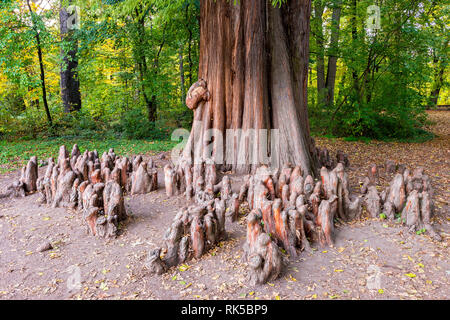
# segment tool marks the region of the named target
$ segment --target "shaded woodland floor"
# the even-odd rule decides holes
[[[162,172],[159,177],[160,189],[147,195],[126,197],[127,210],[130,217],[125,223],[120,236],[115,239],[107,240],[87,235],[80,213],[60,208],[54,209],[37,205],[38,195],[34,194],[23,199],[0,200],[0,299],[448,299],[450,295],[449,277],[450,212],[449,208],[450,190],[450,111],[430,111],[430,119],[436,123],[430,128],[438,137],[424,143],[350,142],[339,139],[316,138],[317,145],[328,148],[333,154],[339,149],[347,153],[351,163],[349,173],[351,185],[356,191],[372,162],[382,166],[387,158],[412,168],[423,166],[430,177],[435,191],[436,214],[433,219],[435,229],[442,235],[442,242],[435,242],[425,234],[412,234],[395,222],[364,217],[359,221],[337,226],[335,248],[316,248],[311,252],[303,252],[297,260],[291,260],[282,277],[272,283],[254,286],[248,286],[246,265],[242,260],[245,237],[245,216],[241,215],[239,223],[227,224],[228,238],[200,259],[172,269],[163,276],[150,275],[143,266],[149,249],[161,245],[163,235],[179,208],[187,204],[183,197],[168,198],[164,192]],[[69,291],[67,284],[72,276],[73,265],[80,269],[81,288]],[[19,172],[0,175],[0,190],[12,181]],[[372,290],[366,285],[374,270],[378,270],[379,285]],[[54,250],[39,253],[36,249],[46,239],[52,242]],[[385,184],[391,179],[385,179],[381,169],[381,182]],[[157,165],[164,166],[164,161],[156,160]]]

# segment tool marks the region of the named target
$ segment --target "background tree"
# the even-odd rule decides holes
[[[437,8],[444,9],[442,1],[429,2],[419,1],[385,1],[343,0],[341,6],[339,34],[337,38],[337,1],[325,2],[322,16],[315,16],[314,20],[322,19],[320,26],[317,22],[313,23],[312,42],[316,59],[313,63],[313,78],[317,80],[317,90],[321,85],[325,88],[324,64],[321,59],[322,52],[337,52],[336,58],[327,57],[329,62],[337,58],[336,71],[336,97],[334,105],[327,102],[326,93],[316,93],[318,103],[309,107],[313,130],[339,136],[363,136],[380,139],[391,138],[403,138],[422,135],[427,135],[421,128],[426,117],[424,111],[430,100],[433,83],[440,83],[439,62],[433,63],[432,51],[439,52],[443,62],[448,61],[448,53],[437,48],[445,48],[449,37],[437,23],[430,23]],[[367,19],[369,18],[368,7],[374,4],[380,7],[380,29],[372,30],[368,28]],[[441,10],[440,21],[449,14]],[[314,0],[314,7],[322,5],[322,1]],[[432,28],[435,32],[433,36],[429,33]],[[442,78],[445,83],[445,71]]]
[[[74,1],[70,0],[65,5],[64,0],[61,4],[60,13],[60,30],[63,47],[61,51],[62,59],[60,78],[61,88],[61,96],[64,108],[64,112],[68,113],[74,111],[79,111],[81,108],[81,100],[80,87],[77,70],[78,66],[78,60],[77,53],[78,47],[77,40],[74,34],[76,24],[80,22],[73,19],[79,19],[78,15],[74,7],[69,5]]]
[[[200,0],[72,0],[81,10],[80,29],[61,38],[58,20],[61,0],[30,1],[39,35],[42,58],[40,63],[31,16],[26,0],[11,0],[0,2],[0,135],[10,136],[85,135],[105,134],[130,138],[169,139],[171,130],[180,126],[190,128],[194,114],[185,106],[183,96],[197,79],[199,73],[205,74],[199,62],[200,46]],[[308,91],[299,91],[294,79],[296,98],[308,95],[308,122],[304,118],[304,113],[298,113],[314,135],[324,134],[357,138],[362,137],[381,139],[424,139],[431,136],[423,130],[426,120],[425,108],[449,104],[448,75],[448,26],[444,23],[448,18],[448,10],[443,0],[428,1],[346,0],[312,0],[309,63]],[[66,79],[78,79],[83,108],[77,112],[67,113],[60,85],[65,73],[77,74]],[[270,32],[266,32],[266,80],[267,108],[262,119],[251,119],[252,123],[238,126],[252,128],[257,121],[271,124],[263,127],[274,128],[271,89]],[[374,4],[381,8],[381,29],[372,31],[367,28],[368,7]],[[283,27],[290,42],[288,18],[291,14],[290,1],[281,1],[276,4],[283,15]],[[237,21],[232,30],[219,33],[240,40],[248,25]],[[227,65],[240,62],[232,56],[241,57],[241,49],[235,51],[217,50]],[[224,8],[226,14],[236,14],[234,7],[243,7],[245,3],[229,1],[231,6]],[[234,83],[245,80],[244,76],[230,68]],[[45,98],[44,103],[41,76],[41,64],[44,70]],[[224,89],[228,98],[231,91],[235,100],[234,89]],[[246,109],[242,105],[235,110],[242,110],[242,120]],[[50,126],[45,104],[54,125]],[[293,58],[292,65],[305,60]],[[245,95],[238,99],[246,101],[251,97]],[[230,22],[239,20],[234,17],[224,19]],[[263,15],[269,20],[269,9]],[[244,60],[241,69],[248,70]],[[253,90],[246,81],[243,85]],[[229,117],[236,113],[224,112]]]

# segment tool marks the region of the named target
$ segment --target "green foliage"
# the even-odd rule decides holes
[[[134,109],[126,113],[121,117],[120,125],[114,130],[122,133],[125,138],[130,139],[140,139],[149,138],[161,140],[168,140],[174,128],[170,128],[166,126],[165,121],[162,120],[154,122],[149,122],[144,115],[140,109]]]
[[[185,125],[191,121],[192,114],[184,105],[182,96],[197,79],[199,40],[199,28],[198,24],[199,0],[179,0],[175,1],[161,0],[147,1],[127,0],[122,1],[100,0],[79,0],[75,2],[81,9],[81,28],[74,31],[72,37],[78,44],[78,76],[81,85],[82,111],[71,115],[63,114],[59,84],[59,72],[62,64],[61,53],[68,51],[72,44],[60,39],[58,23],[58,2],[49,10],[36,7],[32,18],[23,0],[15,0],[0,7],[0,137],[19,136],[29,138],[44,136],[87,134],[110,132],[116,135],[132,137],[167,137],[166,127]],[[47,96],[54,125],[51,129],[47,125],[42,100],[40,73],[33,31],[30,18],[37,24],[41,36],[46,76]],[[156,123],[148,123],[148,100],[154,101],[156,108]],[[180,83],[180,52],[182,56],[185,81],[182,91]],[[124,124],[134,115],[142,117],[128,122],[130,127],[125,128]]]
[[[185,107],[184,96],[193,82],[198,79],[200,0],[77,0],[76,4],[81,8],[81,29],[73,31],[73,38],[78,44],[78,76],[81,84],[82,112],[66,115],[62,107],[59,80],[62,53],[67,51],[73,44],[60,39],[58,22],[59,1],[52,2],[49,8],[37,7],[30,13],[24,0],[0,1],[0,138],[18,137],[31,138],[58,136],[76,136],[87,137],[105,135],[134,139],[167,139],[172,127],[189,127],[193,113]],[[310,41],[310,68],[308,88],[308,106],[312,134],[366,141],[372,139],[422,141],[432,137],[422,129],[427,120],[424,110],[432,104],[431,93],[438,89],[440,104],[448,104],[448,22],[448,9],[443,0],[429,2],[404,0],[394,1],[352,0],[312,0],[312,8],[317,4],[325,6],[323,17],[317,17],[312,13]],[[324,105],[316,87],[317,54],[323,51],[326,64],[330,56],[338,57],[334,101]],[[35,31],[39,32],[44,59],[48,100],[54,126],[49,129],[43,106],[40,73],[36,49]],[[379,4],[381,11],[381,30],[369,31],[366,24],[368,5]],[[342,7],[338,43],[330,43],[331,31],[336,29],[331,22],[332,10],[338,6]],[[323,29],[323,49],[318,45],[319,27]],[[283,6],[286,0],[270,0],[273,6]],[[153,106],[156,110],[155,121],[148,121]],[[181,88],[180,59],[183,66],[184,84]]]
[[[323,18],[325,29],[324,50],[326,55],[338,55],[338,68],[335,95],[335,100],[329,105],[320,104],[321,99],[314,86],[315,74],[311,73],[309,96],[309,108],[312,130],[321,134],[330,134],[334,136],[363,137],[387,140],[401,140],[410,139],[421,141],[431,138],[431,134],[425,132],[422,128],[426,121],[425,107],[429,104],[430,84],[433,80],[433,59],[441,61],[445,64],[448,59],[448,52],[444,53],[443,44],[448,43],[448,33],[442,31],[446,28],[436,19],[440,13],[444,17],[449,16],[442,1],[425,2],[417,1],[384,1],[377,3],[381,10],[381,30],[369,30],[366,23],[368,6],[375,4],[370,0],[329,1],[313,0],[313,6],[320,2],[327,7]],[[330,53],[332,49],[329,41],[329,33],[331,29],[331,8],[341,3],[342,9],[340,24],[340,39],[337,52]],[[312,52],[321,52],[316,40],[319,35],[319,25],[315,22],[319,17],[313,17],[311,39]],[[313,67],[317,65],[317,54],[311,55]],[[442,82],[442,92],[449,89]]]
[[[427,229],[423,228],[417,231],[416,232],[417,235],[420,235],[426,232],[426,230]]]

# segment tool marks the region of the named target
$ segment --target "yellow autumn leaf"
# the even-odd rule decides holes
[[[178,269],[182,272],[183,272],[189,269],[191,267],[185,264],[181,264],[183,265],[180,265]]]
[[[416,276],[416,274],[412,273],[408,273],[404,275],[411,278],[415,278]]]
[[[343,270],[341,269],[335,269],[334,272],[343,272]]]

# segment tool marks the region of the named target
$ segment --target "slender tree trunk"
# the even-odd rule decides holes
[[[36,26],[35,24],[34,17],[34,13],[29,2],[29,0],[27,0],[27,5],[29,9],[30,14],[32,18],[32,26],[35,33],[35,36],[37,48],[39,64],[40,68],[40,77],[41,81],[42,93],[43,102],[48,122],[51,127],[53,126],[52,119],[49,109],[46,95],[45,72],[44,70],[43,59],[41,44],[40,40],[39,31]]]
[[[433,107],[437,106],[440,92],[443,83],[443,79],[445,68],[441,66],[440,67],[435,77],[434,81],[430,95],[430,102],[431,102],[430,106]]]
[[[199,158],[212,158],[239,173],[252,171],[263,162],[278,167],[288,162],[301,166],[306,173],[314,173],[315,169],[307,113],[307,89],[309,49],[309,23],[311,4],[309,0],[288,1],[279,8],[272,7],[270,1],[256,0],[241,0],[234,6],[233,1],[219,0],[201,0],[200,17],[200,45],[199,78],[206,80],[210,98],[199,102],[194,109],[194,125],[183,153],[184,157],[195,160]],[[213,140],[208,134],[207,129],[215,129]],[[271,131],[266,135],[268,129],[275,129],[279,132]],[[236,130],[225,132],[229,129]]]
[[[329,106],[334,103],[334,93],[337,69],[338,51],[339,34],[340,24],[341,1],[337,1],[333,9],[332,18],[332,25],[330,43],[330,47],[328,57],[328,62],[326,79],[325,83],[326,91],[326,104]]]
[[[147,109],[147,118],[149,122],[156,122],[156,97],[150,95],[147,91],[146,80],[149,74],[149,70],[146,57],[144,53],[144,49],[147,45],[145,29],[145,16],[141,16],[142,10],[143,10],[141,5],[139,8],[135,8],[135,14],[137,35],[137,39],[134,50],[135,52],[135,58],[137,65],[139,73],[140,89],[142,95]]]
[[[184,74],[183,55],[183,48],[184,47],[180,46],[179,57],[179,62],[180,76],[180,80],[181,98],[181,104],[183,105],[185,102],[186,97],[185,96],[185,78]]]
[[[352,27],[352,39],[354,47],[356,48],[356,42],[358,37],[357,30],[357,0],[352,0],[351,6],[352,10],[352,14],[350,22]],[[358,73],[357,71],[354,67],[352,71],[353,85],[356,94],[359,95],[359,86]]]
[[[69,13],[66,8],[62,7],[60,9],[60,28],[61,40],[69,45],[70,47],[67,52],[63,49],[61,50],[62,60],[60,75],[60,81],[61,95],[65,113],[69,113],[73,111],[79,111],[81,108],[81,102],[80,85],[77,72],[78,62],[77,54],[78,46],[76,39],[73,38],[73,32],[70,28],[69,21]],[[69,4],[73,1],[70,0]]]
[[[446,67],[446,63],[444,63],[443,59],[440,59],[436,57],[433,60],[435,66],[434,75],[432,86],[429,98],[430,103],[428,107],[428,108],[437,106],[440,92],[443,85],[444,80],[444,76]],[[447,41],[445,46],[449,45]]]
[[[189,35],[188,40],[188,55],[189,71],[188,75],[189,83],[189,87],[192,86],[193,82],[192,74],[193,72],[193,63],[191,54],[192,50],[193,33],[190,25],[189,16],[189,3],[186,7],[185,18],[186,22],[187,20],[186,27]]]
[[[324,51],[325,53],[324,44],[323,21],[324,4],[322,4],[322,0],[316,0],[314,7],[314,14],[315,12],[314,23],[315,27],[317,52],[316,56],[317,62],[316,61],[317,82],[318,104],[324,104],[326,95],[324,91],[325,87],[325,68]]]

